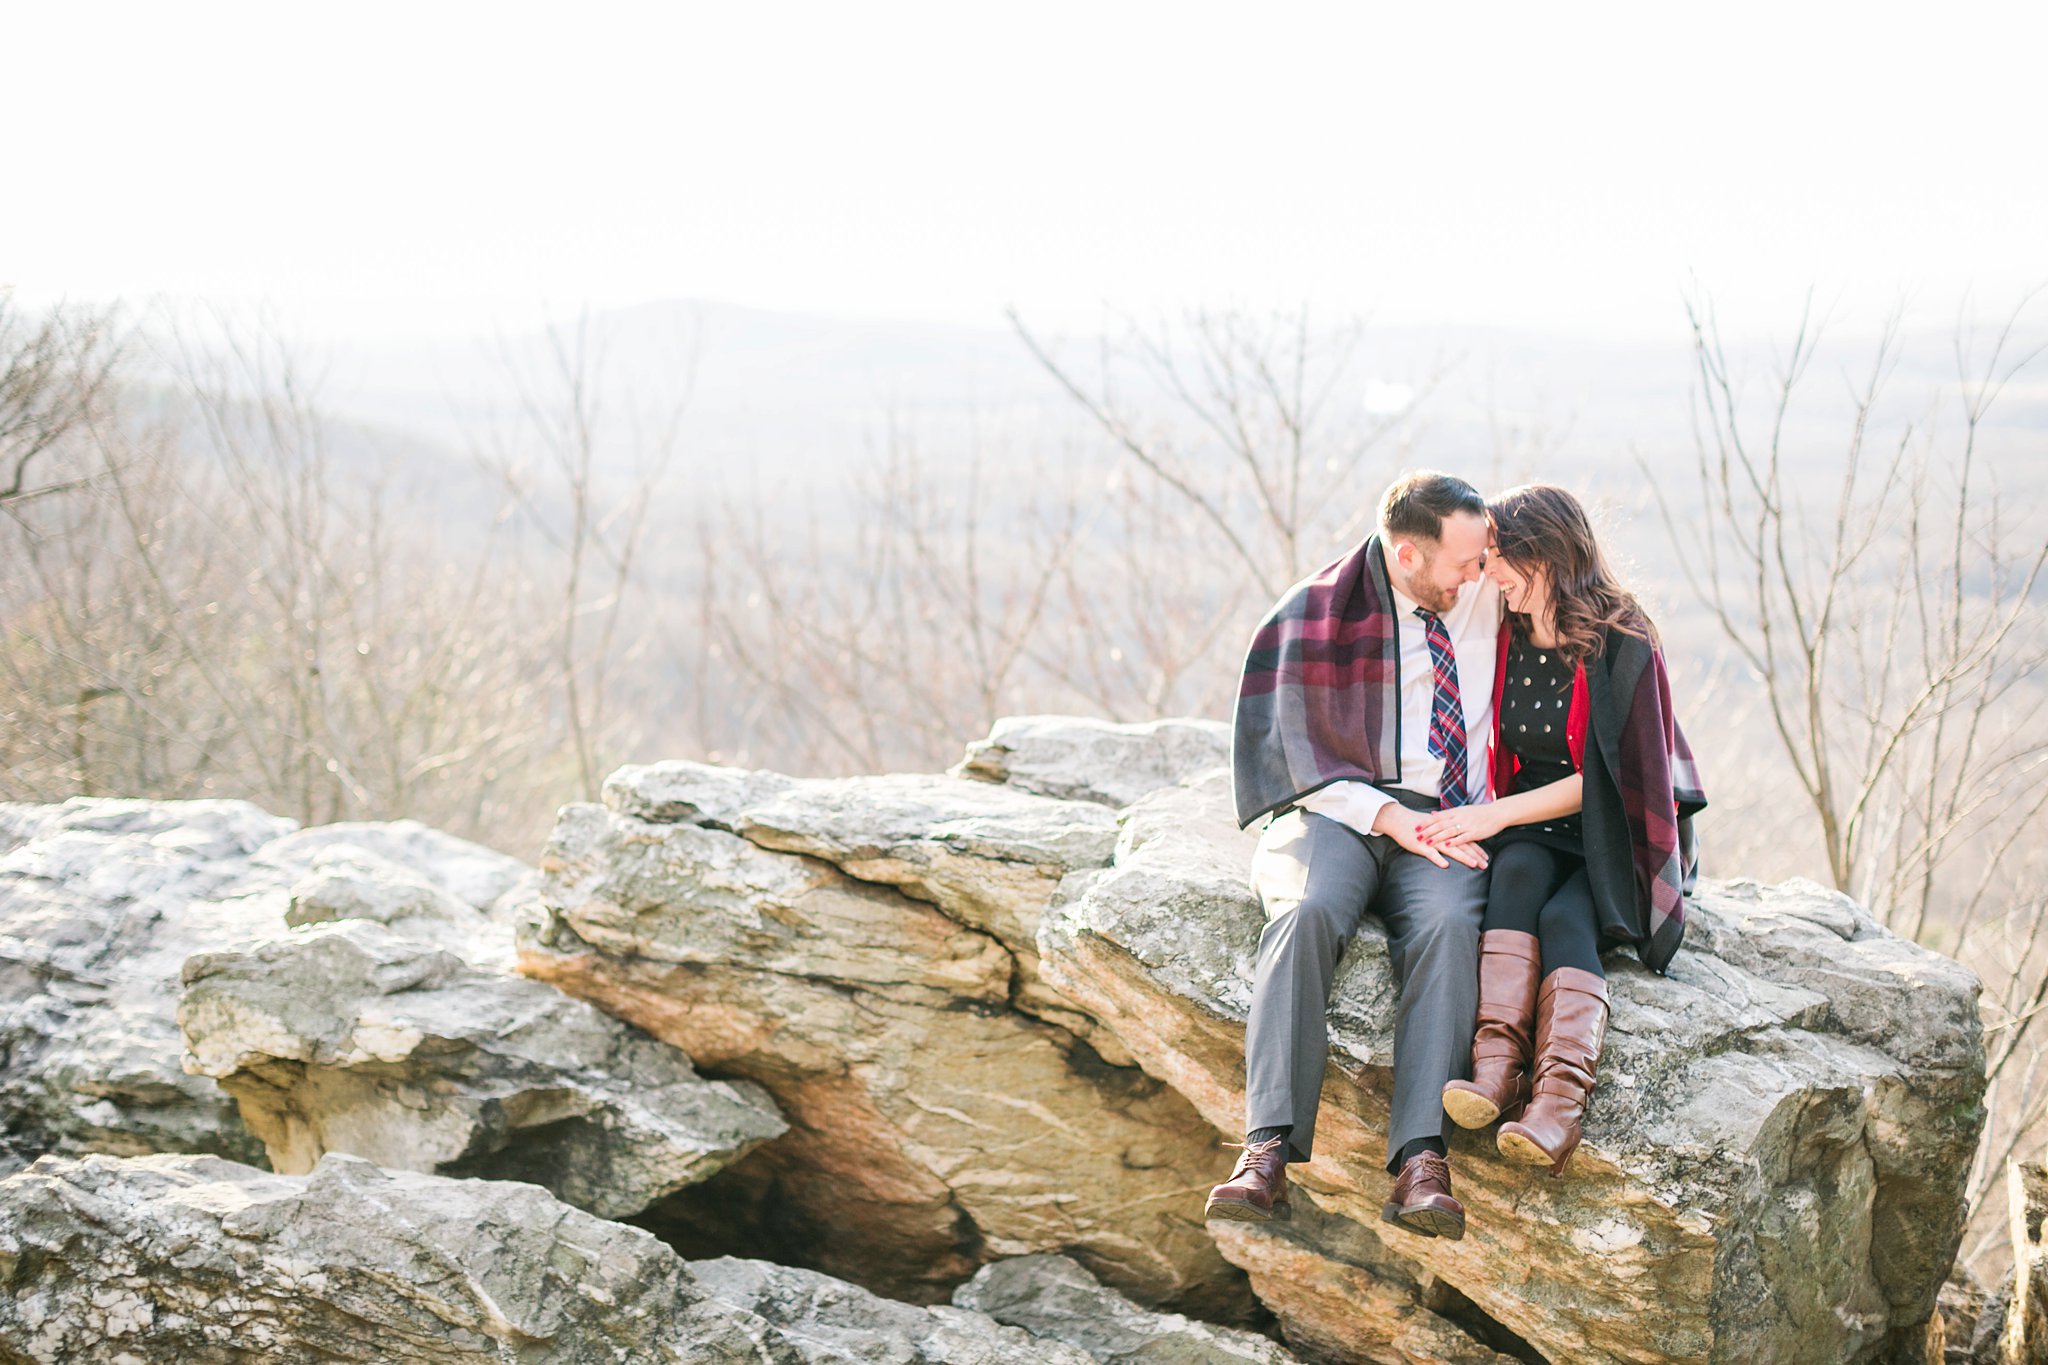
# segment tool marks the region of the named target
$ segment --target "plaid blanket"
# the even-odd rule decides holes
[[[1355,778],[1378,784],[1399,783],[1399,641],[1383,547],[1376,533],[1348,553],[1290,588],[1255,630],[1244,666],[1233,716],[1232,761],[1236,815],[1240,827],[1336,780]]]
[[[1663,974],[1684,935],[1685,894],[1695,888],[1700,853],[1692,818],[1708,804],[1692,752],[1675,718],[1663,655],[1645,640],[1614,631],[1601,658],[1585,669],[1590,712],[1582,814],[1589,878],[1603,933],[1634,942],[1643,963]],[[1602,850],[1629,849],[1629,857],[1599,856]]]

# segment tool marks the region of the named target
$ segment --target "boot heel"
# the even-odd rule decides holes
[[[1442,1100],[1443,1107],[1456,1124],[1465,1129],[1478,1129],[1489,1125],[1502,1115],[1501,1109],[1485,1097],[1472,1090],[1445,1087]]]

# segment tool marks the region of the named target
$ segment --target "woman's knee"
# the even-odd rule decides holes
[[[1520,929],[1527,932],[1535,932],[1538,913],[1549,890],[1552,873],[1551,855],[1547,849],[1531,844],[1511,844],[1499,851],[1491,864],[1486,917],[1488,927]]]
[[[1553,873],[1555,856],[1551,850],[1539,844],[1528,842],[1516,842],[1503,847],[1490,860],[1490,886],[1497,887],[1504,883],[1512,885],[1539,883],[1547,887]]]

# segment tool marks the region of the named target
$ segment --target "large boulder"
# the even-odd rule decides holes
[[[1982,1125],[1983,1056],[1973,974],[1889,933],[1847,898],[1802,881],[1774,887],[1709,882],[1690,908],[1686,944],[1662,978],[1621,954],[1609,958],[1612,1019],[1583,1143],[1565,1179],[1499,1160],[1486,1133],[1451,1132],[1456,1191],[1470,1212],[1464,1240],[1425,1239],[1380,1223],[1395,995],[1382,929],[1369,915],[1341,966],[1330,1011],[1332,1045],[1313,1162],[1290,1169],[1304,1197],[1432,1275],[1552,1361],[1868,1361],[1922,1350],[1937,1297],[1961,1237],[1966,1173]],[[1042,976],[1225,1133],[1243,1122],[1243,1030],[1262,915],[1248,882],[1254,834],[1236,830],[1227,771],[1218,770],[1146,796],[1125,812],[1111,866],[1072,875],[1039,931]],[[1365,1338],[1387,1338],[1404,1301],[1378,1273],[1342,1313],[1329,1300],[1347,1277],[1334,1273],[1311,1305],[1258,1267],[1273,1256],[1231,1230],[1224,1247],[1249,1270],[1298,1346],[1316,1344],[1339,1319]]]
[[[6,852],[0,854],[0,1172],[47,1151],[205,1151],[260,1160],[261,1147],[242,1127],[232,1101],[209,1080],[183,1073],[174,1014],[179,968],[189,952],[250,937],[277,923],[279,909],[240,901],[225,894],[246,872],[251,853],[290,832],[293,825],[238,800],[170,803],[80,799],[57,806],[0,805]]]
[[[262,1147],[242,1126],[232,1100],[209,1078],[184,1072],[175,1013],[182,964],[193,954],[233,948],[305,923],[366,915],[481,962],[509,963],[514,908],[530,894],[535,872],[517,861],[411,821],[302,829],[241,800],[157,801],[76,797],[54,805],[0,804],[0,1172],[44,1152],[210,1152],[260,1162]]]
[[[1244,1278],[1223,1259],[1203,1225],[1200,1193],[1229,1163],[1212,1130],[1169,1087],[1093,1045],[1094,1021],[1037,983],[1035,946],[1039,917],[1070,870],[1106,863],[1116,836],[1116,814],[1097,803],[1050,800],[979,781],[930,776],[808,782],[678,762],[622,769],[605,784],[603,804],[564,807],[542,864],[545,923],[522,939],[522,968],[684,1049],[704,1067],[766,1087],[793,1129],[745,1164],[776,1188],[787,1221],[804,1229],[791,1245],[809,1264],[905,1299],[940,1301],[987,1260],[1036,1251],[1065,1251],[1139,1301],[1228,1318],[1250,1310]]]
[[[396,1167],[534,1179],[585,1208],[622,1216],[708,1175],[784,1127],[758,1089],[698,1078],[686,1055],[541,984],[512,974],[513,923],[535,890],[536,872],[515,860],[411,821],[296,828],[243,802],[80,801],[0,809],[0,982],[13,987],[0,1002],[0,1144],[11,1168],[41,1152],[206,1151],[302,1173],[328,1150],[348,1150]]]
[[[537,981],[475,966],[444,949],[401,937],[375,921],[353,919],[313,927],[236,951],[203,953],[186,960],[178,1016],[191,1070],[213,1078],[238,1101],[244,1123],[264,1144],[273,1171],[306,1173],[329,1151],[350,1152],[388,1168],[534,1181],[573,1205],[609,1218],[629,1215],[710,1174],[786,1128],[765,1093],[745,1082],[704,1081],[684,1053]]]
[[[1497,1160],[1486,1134],[1451,1133],[1457,1191],[1472,1213],[1463,1241],[1422,1238],[1380,1222],[1394,995],[1383,935],[1368,916],[1337,979],[1317,1159],[1297,1168],[1294,1222],[1203,1226],[1200,1205],[1242,1129],[1243,1025],[1261,919],[1213,730],[1073,725],[1040,716],[997,731],[955,774],[812,781],[677,762],[620,770],[598,804],[563,808],[541,875],[409,824],[299,831],[242,803],[81,802],[0,810],[0,1154],[180,1146],[257,1154],[210,1077],[184,1074],[173,1007],[189,957],[193,1064],[239,1089],[296,1177],[205,1158],[46,1160],[0,1185],[0,1359],[107,1359],[962,1360],[1259,1359],[1271,1344],[1146,1312],[1163,1304],[1218,1321],[1254,1321],[1254,1289],[1302,1359],[1434,1363],[1919,1360],[1942,1342],[1935,1308],[1962,1232],[1964,1182],[1983,1119],[1983,1048],[1970,973],[1887,933],[1849,900],[1810,884],[1706,883],[1668,978],[1610,957],[1614,1010],[1584,1143],[1564,1180]],[[757,1084],[785,1113],[790,1131],[679,1194],[705,1231],[743,1210],[810,1271],[678,1256],[524,1185],[391,1172],[322,1149],[384,1140],[380,1155],[454,1173],[547,1178],[571,1195],[579,1161],[627,1206],[730,1159],[754,1137],[699,1151],[683,1113],[704,1083],[674,1044],[738,1097]],[[501,975],[513,924],[520,967],[661,1041]],[[1952,1350],[1993,1333],[1949,1285]],[[1091,752],[1123,769],[1090,782]]]
[[[0,1358],[43,1365],[221,1365],[254,1360],[439,1365],[517,1361],[540,1365],[654,1362],[700,1365],[838,1365],[855,1360],[927,1365],[1088,1365],[1096,1356],[964,1308],[896,1303],[814,1272],[734,1259],[686,1262],[649,1234],[568,1208],[535,1185],[383,1171],[361,1158],[327,1155],[308,1176],[281,1176],[207,1156],[44,1158],[0,1184]]]

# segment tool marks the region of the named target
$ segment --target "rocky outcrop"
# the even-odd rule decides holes
[[[565,806],[542,864],[546,924],[522,940],[522,968],[682,1048],[713,1074],[756,1081],[774,1095],[792,1130],[746,1165],[775,1185],[808,1264],[902,1298],[938,1302],[987,1260],[1034,1251],[1063,1250],[1141,1301],[1230,1319],[1251,1307],[1243,1278],[1222,1259],[1203,1225],[1199,1195],[1225,1152],[1180,1095],[1096,1046],[1095,1023],[1037,982],[1035,943],[1039,917],[1070,868],[1106,862],[1115,838],[1115,813],[1097,804],[1040,798],[978,781],[924,776],[812,782],[669,762],[620,770],[606,783],[603,805]]]
[[[540,874],[407,824],[299,831],[239,802],[0,806],[0,1140],[19,1153],[191,1145],[255,1155],[212,1078],[234,1089],[287,1175],[203,1157],[50,1158],[0,1184],[0,1359],[751,1360],[1283,1360],[1272,1341],[1149,1310],[1165,1306],[1221,1323],[1276,1321],[1300,1359],[1415,1363],[1901,1361],[1989,1349],[1994,1298],[1946,1280],[1962,1230],[1964,1180],[1982,1123],[1983,1051],[1971,974],[1886,932],[1851,902],[1811,884],[1706,883],[1668,978],[1610,956],[1613,1016],[1583,1144],[1566,1179],[1498,1161],[1485,1134],[1451,1133],[1457,1191],[1471,1213],[1463,1241],[1422,1238],[1380,1222],[1394,994],[1383,935],[1368,916],[1339,972],[1316,1160],[1294,1168],[1297,1217],[1285,1225],[1202,1224],[1202,1202],[1242,1125],[1243,1029],[1261,913],[1247,882],[1256,835],[1234,828],[1220,726],[1119,727],[1035,717],[1003,724],[952,774],[813,781],[675,762],[619,770],[598,803],[563,807]],[[612,1212],[697,1180],[635,1218],[687,1227],[700,1261],[564,1205],[526,1178]],[[795,1270],[714,1255],[722,1238],[805,1263]],[[196,1074],[183,1071],[173,1005],[189,958],[185,1023]],[[390,1172],[331,1150],[346,1145],[443,1173]],[[2023,1227],[2022,1276],[2037,1275],[2040,1217]],[[2004,1323],[2027,1339],[2032,1287]],[[502,974],[514,921],[522,974]]]
[[[1315,1205],[1382,1239],[1552,1361],[1858,1361],[1919,1347],[1961,1234],[1963,1182],[1982,1121],[1983,1057],[1972,974],[1887,932],[1848,900],[1811,884],[1705,886],[1668,979],[1611,957],[1612,1022],[1584,1141],[1566,1180],[1499,1161],[1483,1135],[1452,1132],[1452,1167],[1471,1220],[1462,1242],[1425,1239],[1379,1224],[1394,996],[1382,933],[1370,917],[1346,955],[1331,1005],[1332,1052],[1313,1162],[1292,1171]],[[1243,1030],[1261,913],[1247,883],[1252,839],[1234,829],[1227,773],[1219,771],[1149,795],[1125,812],[1112,866],[1072,876],[1040,931],[1042,974],[1224,1132],[1242,1123]],[[1326,1337],[1324,1308],[1290,1307],[1270,1275],[1272,1305],[1298,1345]],[[1362,1287],[1350,1314],[1363,1334],[1385,1331],[1385,1298]],[[1241,1237],[1226,1247],[1262,1281]]]
[[[599,805],[565,808],[544,867],[545,926],[522,942],[522,969],[589,997],[726,1073],[760,1080],[793,1118],[769,1181],[823,1230],[822,1264],[898,1293],[922,1296],[1001,1254],[1065,1249],[1118,1288],[1154,1303],[1208,1278],[1183,1222],[1227,1164],[1211,1145],[1166,1139],[1189,1131],[1183,1099],[1220,1135],[1240,1132],[1244,1018],[1261,915],[1247,882],[1255,835],[1233,827],[1226,769],[1178,773],[1158,735],[1060,736],[1057,721],[1036,717],[962,765],[981,779],[903,776],[823,782],[673,763],[620,770]],[[1576,1361],[1873,1359],[1922,1349],[1961,1232],[1962,1184],[1981,1121],[1982,1050],[1970,973],[1887,933],[1847,900],[1810,886],[1705,888],[1668,979],[1616,958],[1608,1052],[1583,1147],[1565,1181],[1499,1162],[1481,1135],[1455,1134],[1452,1154],[1472,1228],[1462,1243],[1423,1239],[1379,1223],[1394,995],[1383,937],[1369,918],[1339,975],[1318,1157],[1295,1177],[1317,1214],[1292,1231],[1216,1233],[1301,1349],[1328,1358],[1491,1359],[1499,1350]],[[1045,774],[1098,741],[1118,745],[1144,796],[1117,812],[1112,791]],[[832,1230],[852,1226],[866,1237],[832,1246]],[[1128,1158],[1142,1135],[1156,1160]]]
[[[748,1083],[703,1081],[685,1054],[539,982],[473,966],[446,950],[398,936],[375,921],[350,919],[230,952],[203,953],[186,960],[178,1016],[191,1069],[220,1082],[280,1173],[308,1172],[329,1150],[353,1153],[388,1168],[534,1181],[573,1205],[606,1217],[622,1217],[712,1173],[785,1128],[767,1095]]]
[[[431,1365],[520,1360],[535,1365],[593,1365],[597,1362],[688,1362],[692,1365],[838,1365],[851,1359],[937,1365],[1088,1365],[1096,1356],[961,1307],[897,1304],[817,1273],[737,1259],[685,1262],[649,1234],[577,1211],[530,1184],[387,1172],[362,1159],[330,1154],[307,1176],[276,1175],[208,1156],[45,1158],[0,1184],[0,1358],[49,1365],[218,1365],[247,1361],[343,1361]]]
[[[9,1170],[39,1153],[205,1151],[302,1173],[328,1150],[352,1151],[395,1167],[537,1180],[577,1205],[621,1216],[712,1173],[784,1127],[766,1096],[752,1087],[698,1078],[686,1055],[540,983],[511,974],[514,921],[535,890],[537,873],[514,860],[411,821],[298,828],[240,801],[158,802],[78,799],[61,805],[0,808],[0,1154]]]
[[[1286,1365],[1297,1358],[1269,1339],[1247,1331],[1220,1328],[1179,1315],[1148,1312],[1106,1286],[1071,1258],[1050,1254],[1035,1254],[992,1262],[954,1292],[953,1304],[986,1314],[1003,1323],[1023,1328],[1037,1337],[1077,1346],[1105,1365],[1141,1365],[1169,1361],[1176,1365]]]

